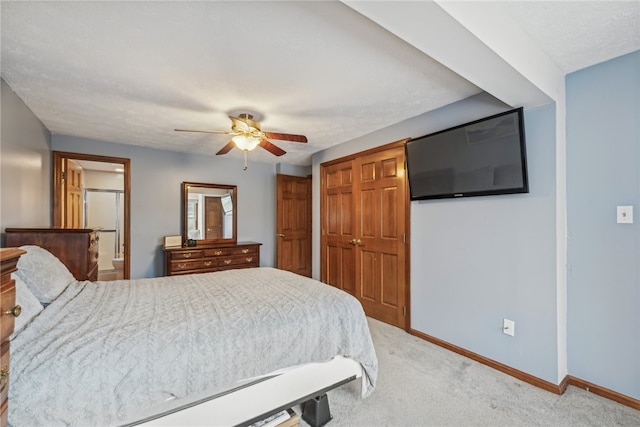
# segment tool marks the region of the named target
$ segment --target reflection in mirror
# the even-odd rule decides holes
[[[192,239],[198,241],[198,245],[209,243],[236,243],[236,203],[237,191],[236,186],[183,182],[183,203],[184,209],[183,240]]]

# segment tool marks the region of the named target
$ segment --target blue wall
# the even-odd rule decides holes
[[[163,254],[161,247],[163,235],[182,235],[181,218],[181,183],[185,181],[237,185],[238,189],[238,241],[255,241],[261,243],[261,266],[275,266],[276,202],[276,184],[275,165],[252,161],[244,172],[242,160],[227,158],[222,159],[211,156],[181,153],[59,135],[52,135],[52,150],[131,158],[131,278],[162,276],[164,271]]]
[[[556,384],[558,375],[555,227],[555,106],[549,105],[525,111],[525,130],[527,145],[530,193],[525,194],[411,202],[411,325],[413,329],[459,346]],[[318,181],[320,163],[407,137],[416,137],[511,109],[488,94],[480,94],[314,155],[314,181]],[[513,338],[502,333],[502,319],[506,317],[516,322],[516,333]],[[319,201],[314,201],[314,231],[319,229]],[[313,259],[319,265],[319,254]],[[319,235],[317,241],[313,247],[319,247]]]
[[[640,52],[636,52],[571,74],[566,78],[567,100],[567,165],[568,261],[569,265],[568,288],[568,366],[571,375],[617,391],[635,398],[640,398],[640,140]],[[634,224],[616,224],[616,205],[632,205],[634,209]]]
[[[527,148],[530,194],[525,194],[415,202],[411,202],[411,305],[412,327],[417,330],[557,384],[557,331],[555,225],[555,112],[554,104],[525,111],[525,129]],[[515,320],[515,337],[510,337],[502,333],[502,318]]]
[[[51,156],[50,150],[51,134],[17,95],[12,90],[4,80],[0,79],[1,97],[0,174],[0,221],[1,231],[8,227],[50,226],[51,174],[50,170]]]

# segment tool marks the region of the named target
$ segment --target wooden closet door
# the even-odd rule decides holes
[[[404,168],[404,149],[400,147],[368,155],[358,159],[357,187],[358,221],[356,229],[356,258],[357,262],[356,281],[357,296],[369,316],[396,326],[404,327],[405,289],[406,275],[405,264],[406,260],[405,239],[405,210],[406,202]]]
[[[323,168],[322,183],[323,210],[321,243],[323,252],[322,257],[324,264],[321,268],[321,280],[331,285],[339,288],[355,296],[356,292],[356,277],[355,273],[356,259],[356,247],[351,243],[355,238],[355,206],[353,187],[353,173],[352,162],[350,160]]]
[[[343,161],[323,166],[321,178],[321,214],[322,218],[321,245],[321,280],[357,296],[368,316],[402,328],[407,328],[406,306],[408,250],[406,240],[408,225],[406,219],[407,204],[404,144],[395,143],[392,147],[369,151]]]

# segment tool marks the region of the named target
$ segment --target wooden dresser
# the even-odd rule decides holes
[[[11,277],[11,273],[16,270],[16,265],[20,256],[26,252],[16,248],[0,248],[1,279],[0,292],[0,333],[1,337],[0,352],[0,426],[3,427],[7,426],[8,420],[8,398],[10,363],[10,337],[14,329],[14,318],[20,315],[21,310],[20,306],[15,305],[15,282]]]
[[[165,272],[166,276],[209,272],[241,268],[255,267],[259,267],[260,263],[260,249],[261,243],[251,242],[238,242],[237,244],[220,246],[213,245],[208,246],[164,248],[165,254]]]
[[[96,281],[98,273],[98,252],[99,232],[94,229],[33,228],[6,228],[6,246],[16,247],[26,245],[34,245],[39,246],[47,250],[57,257],[69,270],[77,280],[85,280]]]

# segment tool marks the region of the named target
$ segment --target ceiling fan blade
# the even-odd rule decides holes
[[[216,155],[222,155],[227,153],[232,149],[235,147],[235,143],[231,140],[216,153]]]
[[[222,134],[230,134],[234,132],[224,131],[220,131],[200,130],[180,129],[174,129],[174,131],[183,132],[192,132],[203,133]]]
[[[305,143],[307,142],[306,136],[302,135],[289,134],[272,132],[264,132],[266,137],[272,139],[289,141]]]
[[[271,153],[277,156],[281,156],[287,153],[283,150],[265,139],[262,139],[259,143],[260,146]]]

